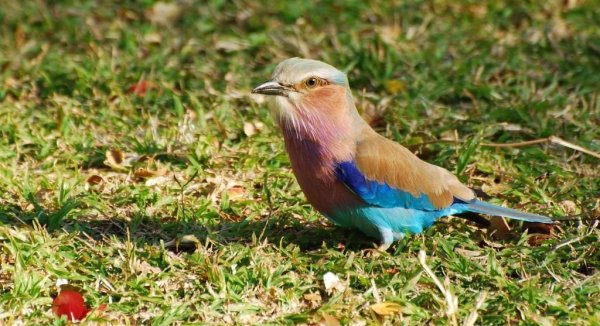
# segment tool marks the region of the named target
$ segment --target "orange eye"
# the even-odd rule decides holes
[[[316,78],[312,77],[305,80],[305,84],[308,88],[312,88],[316,87],[319,83],[319,82]]]
[[[328,85],[328,82],[326,80],[316,77],[310,77],[305,80],[304,81],[304,86],[309,89],[317,87],[322,86]]]

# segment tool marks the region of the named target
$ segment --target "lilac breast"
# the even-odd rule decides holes
[[[286,128],[282,128],[284,136],[286,148],[289,155],[293,171],[302,190],[310,203],[319,211],[327,216],[330,216],[341,209],[347,209],[354,208],[361,205],[362,201],[342,183],[338,181],[335,175],[335,160],[332,154],[319,142],[303,138],[301,139],[297,133]]]

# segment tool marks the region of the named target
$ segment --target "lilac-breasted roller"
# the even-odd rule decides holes
[[[274,115],[280,126],[295,176],[308,201],[320,212],[337,225],[355,228],[380,241],[380,250],[385,250],[396,240],[400,239],[407,233],[420,233],[440,217],[467,212],[472,212],[507,217],[530,222],[553,223],[548,217],[519,211],[483,202],[477,199],[473,191],[462,183],[447,170],[423,161],[403,146],[376,133],[360,116],[355,106],[347,78],[343,72],[323,62],[308,59],[292,58],[282,62],[276,67],[271,80],[255,88],[252,92],[272,96],[275,108]]]

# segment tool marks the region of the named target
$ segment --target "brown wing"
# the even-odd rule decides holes
[[[398,143],[389,140],[373,131],[369,130],[366,134],[357,144],[355,160],[358,168],[369,179],[384,183],[410,193],[417,198],[423,194],[429,198],[434,208],[439,209],[447,207],[453,203],[455,197],[465,201],[475,198],[473,191],[463,184],[451,173],[445,169],[425,162],[420,159],[410,151]]]

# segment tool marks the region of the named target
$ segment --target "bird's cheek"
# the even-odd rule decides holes
[[[287,98],[292,105],[298,105],[302,100],[302,94],[298,92],[293,92],[289,93]]]
[[[280,115],[284,115],[285,116],[291,114],[293,111],[294,105],[291,98],[279,96],[277,96],[273,98],[274,105],[273,105],[276,110]]]

